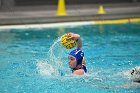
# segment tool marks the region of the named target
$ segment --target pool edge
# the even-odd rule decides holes
[[[135,23],[140,22],[140,18],[126,18],[128,19],[123,19],[109,20],[103,20],[95,21],[95,24],[120,24],[131,23]]]
[[[85,25],[89,25],[98,24],[96,25],[105,24],[118,24],[133,23],[139,23],[140,22],[140,18],[128,18],[126,19],[119,19],[105,20],[90,21],[86,21],[72,22],[67,22],[53,23],[39,24],[30,24],[16,25],[4,25],[0,26],[0,29],[18,29],[25,28],[23,29],[28,28],[53,28],[57,27],[70,26],[75,27],[73,26]]]

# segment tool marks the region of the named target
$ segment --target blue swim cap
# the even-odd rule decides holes
[[[82,61],[84,56],[84,52],[79,48],[76,49],[72,51],[71,51],[69,55],[70,55],[76,58],[77,64],[78,65],[82,65]]]

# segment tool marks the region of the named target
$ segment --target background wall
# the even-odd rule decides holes
[[[140,1],[140,0],[65,0],[67,5],[80,4],[97,4],[104,3],[102,4],[109,3],[125,3],[123,2],[131,3],[136,1]],[[18,6],[22,6],[33,5],[56,5],[58,1],[59,0],[15,0],[15,4]]]
[[[12,9],[11,10],[16,7],[16,8],[19,7],[28,7],[26,6],[30,7],[34,6],[32,7],[45,6],[57,6],[58,0],[0,0],[0,10],[8,10]],[[65,0],[67,6],[70,5],[74,5],[89,4],[108,4],[123,3],[131,3],[129,4],[136,2],[140,2],[140,0]]]
[[[63,11],[58,8],[58,0],[0,0],[0,25],[19,24],[25,24],[36,23],[34,24],[41,23],[50,23],[74,21],[84,21],[99,20],[114,19],[133,18],[139,18],[140,16],[140,0],[65,0],[66,4],[66,11]],[[60,16],[60,14],[67,14],[67,16]],[[102,14],[98,12],[103,12],[106,14]],[[58,15],[59,12],[59,17]]]

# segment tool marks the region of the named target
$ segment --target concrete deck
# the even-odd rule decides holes
[[[135,18],[139,17],[140,19],[140,3],[136,3],[130,4],[131,3],[127,3],[123,4],[107,4],[103,5],[105,10],[106,14],[102,15],[98,14],[98,11],[99,5],[78,5],[67,6],[67,16],[57,16],[56,14],[57,10],[57,6],[50,6],[30,7],[16,7],[12,9],[9,9],[5,11],[0,10],[0,25],[5,25],[22,24],[33,24],[50,23],[62,22],[75,21],[88,21],[101,20],[114,19],[131,18]]]

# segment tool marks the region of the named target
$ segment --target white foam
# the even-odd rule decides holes
[[[140,66],[138,66],[136,67],[123,72],[124,76],[125,76],[130,79],[137,82],[138,81],[140,81],[140,73],[137,72],[140,72]],[[132,71],[133,69],[134,71],[135,72]],[[133,74],[130,73],[134,72],[133,73]]]
[[[131,76],[132,80],[137,82],[140,81],[140,66],[136,66],[136,67],[132,69],[131,74],[132,72]]]
[[[37,69],[39,73],[43,76],[48,76],[53,75],[57,73],[56,69],[54,69],[51,65],[44,61],[38,61],[37,64]]]
[[[131,79],[131,70],[125,70],[127,71],[123,71],[122,74],[127,78]]]

